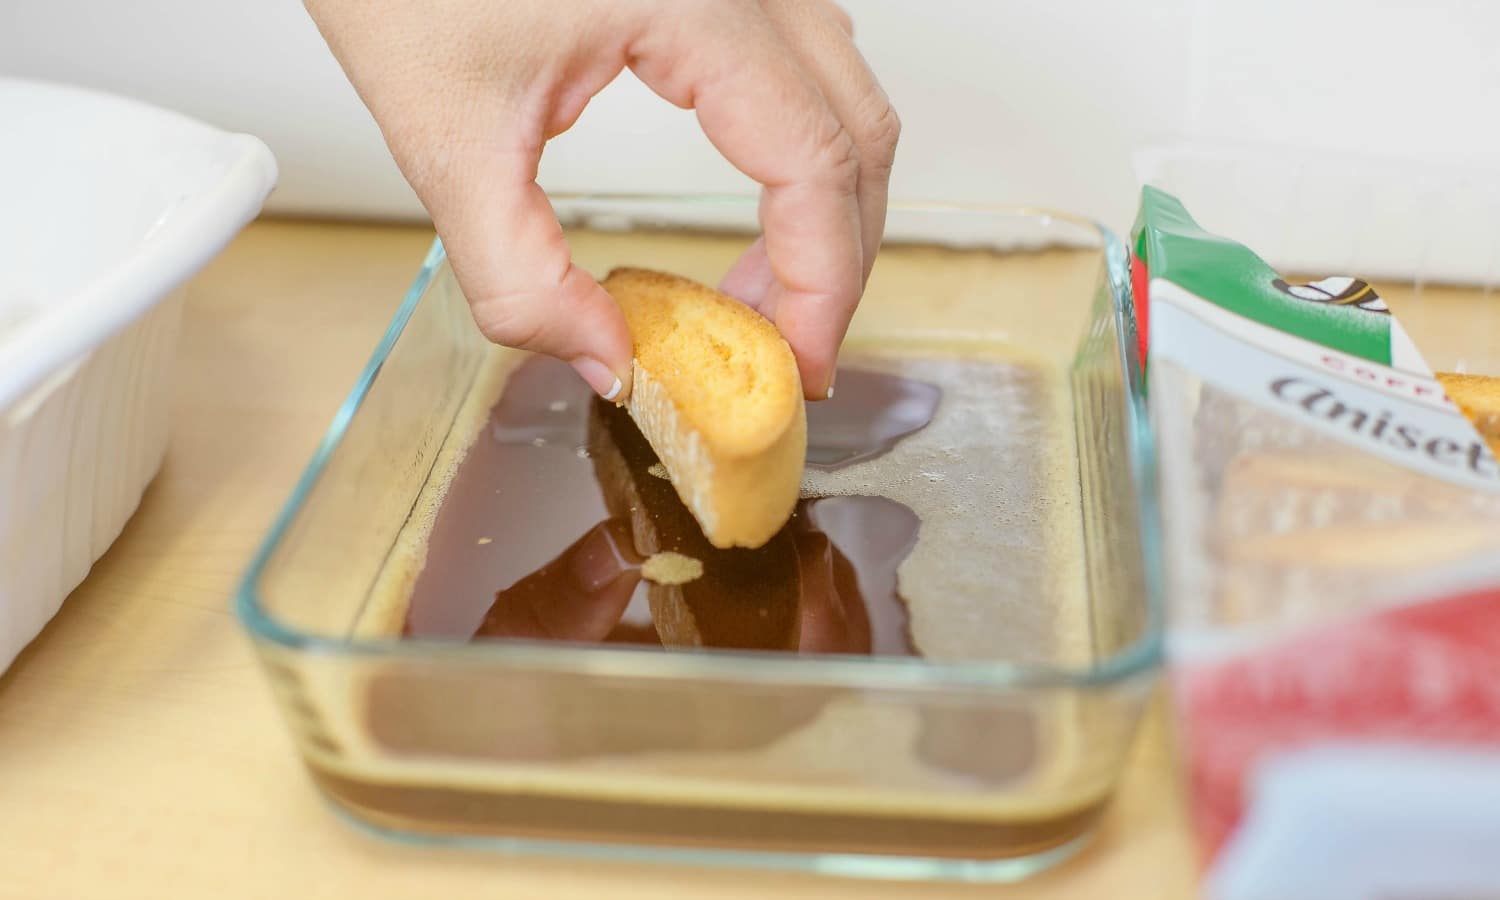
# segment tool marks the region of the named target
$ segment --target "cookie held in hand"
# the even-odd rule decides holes
[[[773,324],[739,301],[683,277],[624,267],[614,271],[601,283],[623,310],[634,342],[633,388],[625,406],[666,469],[678,493],[711,544],[718,548],[763,546],[786,522],[797,502],[806,452],[806,411],[795,357]]]

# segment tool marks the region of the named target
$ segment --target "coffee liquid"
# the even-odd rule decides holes
[[[1045,370],[1007,358],[890,355],[841,371],[836,399],[810,405],[805,497],[781,532],[759,549],[720,551],[709,546],[628,415],[595,399],[566,365],[532,358],[511,371],[468,452],[444,478],[441,501],[418,524],[425,536],[419,569],[402,592],[405,634],[425,638],[627,646],[644,650],[919,655],[941,661],[1062,657],[1053,636],[1073,634],[1058,615],[1074,608],[1048,591],[1066,583],[1050,524],[1075,474]],[[1050,784],[1078,751],[1066,698],[985,693],[882,700],[852,686],[810,682],[794,692],[774,680],[634,677],[626,665],[608,677],[568,668],[395,664],[361,680],[360,740],[385,759],[411,761],[426,773],[413,781],[373,775],[324,735],[310,767],[322,788],[371,819],[407,831],[729,848],[1000,859],[1045,851],[1077,840],[1100,814],[1102,792],[1058,793]],[[702,576],[681,586],[652,584],[641,579],[643,557],[666,549],[702,562]]]
[[[917,539],[918,517],[901,503],[873,495],[801,499],[787,525],[762,548],[721,550],[710,545],[626,412],[593,396],[567,365],[535,357],[513,372],[485,427],[459,467],[433,525],[425,563],[413,589],[405,626],[406,635],[485,639],[495,638],[813,653],[912,655],[906,610],[897,590],[896,571]],[[808,467],[829,472],[875,458],[930,423],[942,396],[937,386],[891,374],[843,369],[836,398],[809,406]],[[651,584],[640,577],[645,555],[668,550],[702,562],[703,576],[681,586]]]

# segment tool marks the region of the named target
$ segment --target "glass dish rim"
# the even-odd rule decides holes
[[[258,586],[271,560],[306,503],[381,370],[446,257],[440,238],[435,238],[402,301],[322,437],[239,582],[233,601],[235,613],[252,638],[290,651],[368,661],[433,659],[470,664],[502,662],[536,669],[655,679],[811,684],[869,689],[957,688],[1008,689],[1107,687],[1159,668],[1163,656],[1165,621],[1159,508],[1156,490],[1156,457],[1145,405],[1144,378],[1136,336],[1136,318],[1126,247],[1109,228],[1086,218],[1035,206],[892,201],[891,212],[994,216],[1037,221],[1044,226],[1055,219],[1090,231],[1099,238],[1111,297],[1113,327],[1119,344],[1128,411],[1126,423],[1129,463],[1138,498],[1147,614],[1140,637],[1117,652],[1082,666],[1007,662],[937,662],[913,657],[801,656],[728,651],[673,653],[627,648],[516,641],[457,642],[428,639],[353,638],[305,632],[284,624],[261,605]],[[548,192],[553,202],[755,206],[756,198],[750,195],[571,192]]]

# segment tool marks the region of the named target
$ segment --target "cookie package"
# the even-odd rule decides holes
[[[1148,185],[1132,236],[1132,279],[1160,469],[1173,692],[1195,821],[1208,871],[1210,897],[1315,896],[1319,884],[1359,883],[1379,893],[1496,889],[1500,865],[1461,851],[1500,830],[1500,570],[1500,471],[1496,459],[1500,375],[1434,371],[1387,305],[1383,286],[1347,273],[1279,273],[1247,247],[1202,229],[1176,197]]]

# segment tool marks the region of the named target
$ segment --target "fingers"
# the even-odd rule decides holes
[[[597,393],[612,401],[628,396],[632,355],[630,334],[617,304],[588,273],[572,263],[564,235],[545,195],[532,176],[509,175],[492,182],[471,176],[460,181],[475,188],[473,193],[447,197],[430,207],[480,331],[497,344],[548,354],[569,362]],[[488,182],[494,189],[480,187]]]
[[[559,4],[554,0],[452,0],[454,8],[434,16],[426,4],[388,0],[307,0],[316,20],[381,127],[394,156],[431,215],[480,327],[491,340],[568,359],[600,394],[618,399],[630,391],[631,343],[623,318],[608,294],[572,262],[554,213],[534,179],[545,139],[569,127],[589,100],[628,63],[655,92],[681,106],[695,108],[706,135],[731,163],[763,186],[760,216],[764,238],[726,279],[727,288],[771,317],[796,353],[806,395],[817,399],[830,393],[836,357],[882,235],[889,169],[900,125],[852,43],[849,18],[828,0],[766,0],[766,6],[735,0],[686,4],[654,1]]]
[[[541,141],[507,143],[505,138],[488,135],[480,139],[451,141],[439,169],[413,179],[444,241],[455,273],[464,290],[479,328],[491,341],[568,360],[597,393],[612,401],[628,395],[632,356],[630,335],[618,306],[588,273],[574,265],[561,228],[544,192],[535,182]]]
[[[721,280],[719,289],[765,314],[763,306],[775,282],[775,278],[766,249],[764,238],[757,238],[741,256]]]
[[[776,323],[797,357],[806,396],[824,398],[831,386],[837,350],[861,292],[863,276],[862,228],[857,198],[858,164],[855,145],[815,82],[782,41],[773,26],[750,5],[703,6],[665,22],[659,20],[632,44],[630,65],[647,85],[674,104],[695,109],[705,134],[731,164],[764,186],[760,210],[766,256],[775,282],[763,299],[747,298]],[[706,9],[714,18],[699,20]]]
[[[845,34],[852,38],[854,34],[854,22],[846,10],[834,2],[825,2],[821,4],[826,11],[827,15],[831,16]]]
[[[497,593],[475,636],[503,638],[525,638],[588,641],[603,641],[619,623],[641,578],[639,559],[628,559],[622,549],[632,547],[629,522],[610,520],[597,524],[549,563]]]
[[[868,279],[884,232],[890,176],[900,133],[900,120],[874,74],[851,40],[852,23],[847,14],[833,4],[802,0],[763,0],[763,5],[784,40],[816,80],[825,99],[853,141],[858,161],[857,193],[860,212],[864,280]]]
[[[480,330],[496,343],[551,355],[570,362],[597,392],[610,399],[621,399],[629,392],[632,351],[630,336],[619,307],[588,273],[574,265],[556,216],[535,178],[545,137],[569,127],[590,98],[624,68],[624,49],[571,30],[541,3],[521,2],[478,7],[474,17],[454,23],[432,16],[422,4],[369,4],[317,0],[314,14],[381,128],[397,162],[431,216]],[[613,27],[608,15],[596,16],[588,27],[603,34]],[[571,55],[563,49],[578,46],[592,49]],[[427,52],[407,52],[414,44]]]

